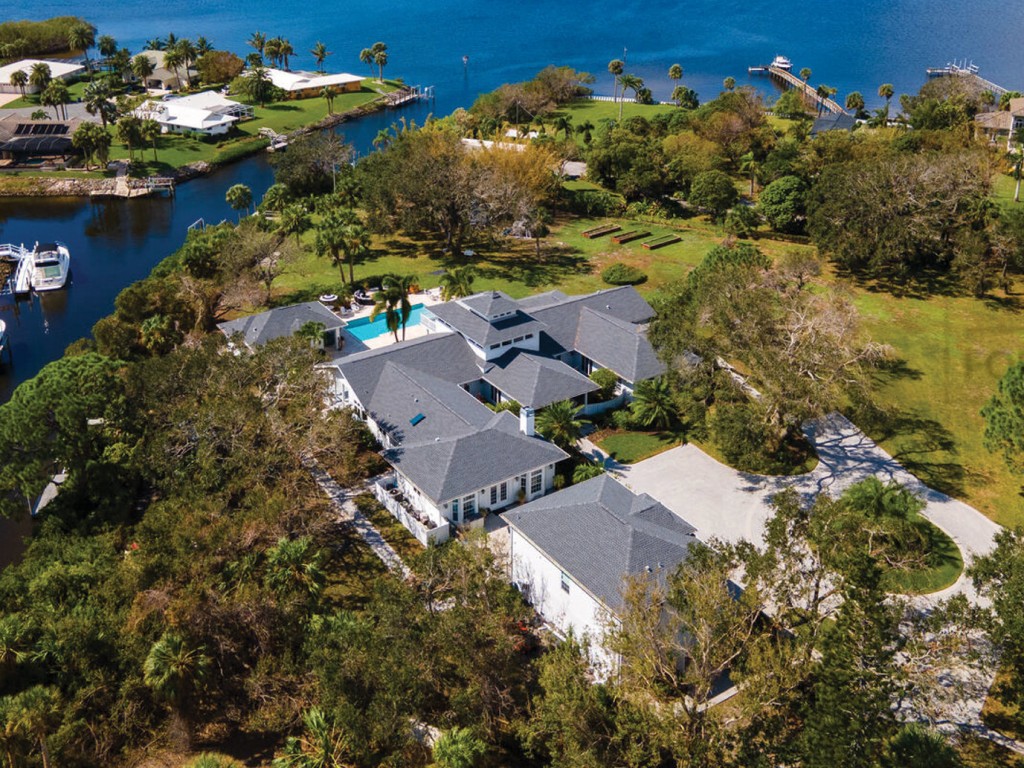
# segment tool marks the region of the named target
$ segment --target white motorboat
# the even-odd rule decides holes
[[[788,57],[781,55],[776,55],[772,62],[771,66],[782,70],[789,71],[792,69],[792,62]]]
[[[37,241],[31,256],[32,260],[31,289],[38,292],[57,290],[64,287],[70,273],[70,254],[66,245],[59,242],[39,243]]]

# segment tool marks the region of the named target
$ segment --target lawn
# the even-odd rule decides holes
[[[570,115],[575,126],[589,120],[597,128],[605,121],[619,119],[620,107],[623,120],[636,116],[641,116],[649,119],[660,114],[669,114],[680,109],[676,106],[656,104],[650,105],[641,104],[628,100],[621,103],[593,100],[582,100],[574,102],[561,108],[553,114],[554,118],[564,115]]]
[[[616,430],[608,429],[594,434],[589,438],[619,463],[632,464],[683,444],[679,436],[668,432],[649,432]]]
[[[37,107],[41,108],[40,94],[30,94],[15,100],[4,105],[3,109],[28,108],[33,108]],[[76,102],[81,100],[83,96],[85,88],[89,82],[86,78],[68,85],[68,91],[72,102]],[[44,108],[49,112],[50,108]]]
[[[362,494],[356,498],[356,504],[360,511],[369,520],[382,536],[408,565],[424,552],[424,548],[415,537],[370,494]]]
[[[1011,361],[1021,358],[1024,301],[1016,294],[979,299],[942,291],[898,295],[871,284],[842,279],[826,268],[822,283],[843,283],[864,318],[866,330],[876,340],[890,346],[898,363],[879,380],[879,400],[892,411],[891,417],[874,424],[861,420],[860,426],[887,451],[928,485],[969,503],[1002,525],[1024,524],[1024,502],[1020,480],[1009,473],[1000,458],[989,453],[982,444],[984,424],[979,413]],[[649,279],[637,289],[648,298],[667,283],[684,277],[725,234],[703,218],[651,222],[618,217],[610,219],[562,218],[543,242],[539,259],[533,241],[507,239],[467,244],[477,252],[475,290],[499,289],[516,298],[556,288],[574,295],[608,287],[600,278],[601,269],[617,260],[642,269]],[[438,286],[439,272],[462,262],[442,253],[436,242],[399,236],[375,237],[369,254],[356,264],[356,282],[384,273],[415,274],[422,288]],[[307,300],[336,288],[340,280],[329,260],[312,255],[313,232],[303,236],[309,250],[289,265],[275,283],[275,304]],[[606,222],[648,229],[655,235],[675,231],[683,237],[681,242],[651,253],[636,242],[617,246],[607,236],[592,240],[581,237],[582,231]],[[762,235],[755,243],[770,256],[812,247]]]

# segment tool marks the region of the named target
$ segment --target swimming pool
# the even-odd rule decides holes
[[[345,327],[348,332],[361,341],[366,341],[389,332],[387,327],[386,316],[382,313],[372,322],[366,317],[349,321]],[[424,305],[421,303],[412,305],[410,315],[406,324],[406,329],[419,324]]]

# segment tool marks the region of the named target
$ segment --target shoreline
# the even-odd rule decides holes
[[[43,175],[21,176],[17,170],[9,174],[0,172],[0,198],[85,197],[107,199],[133,199],[150,196],[142,179],[130,178],[128,184],[129,191],[127,195],[118,192],[118,180],[115,176],[94,178],[86,177],[48,176]],[[177,185],[205,176],[215,170],[246,159],[267,149],[271,145],[269,140],[253,140],[247,136],[234,142],[228,147],[250,142],[253,146],[251,151],[239,153],[222,162],[197,161],[176,168],[167,175]],[[329,115],[316,122],[296,129],[284,135],[289,141],[305,135],[334,128],[346,122],[373,114],[389,107],[386,94],[380,94],[374,100],[345,111]]]

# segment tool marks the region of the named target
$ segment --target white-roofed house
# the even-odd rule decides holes
[[[41,63],[48,65],[52,79],[66,81],[85,71],[84,67],[76,62],[32,59],[25,59],[0,67],[0,93],[21,93],[21,88],[11,84],[11,77],[17,71],[21,71],[30,76],[34,65]],[[26,84],[24,93],[33,94],[38,92],[39,88],[30,84]]]
[[[212,135],[226,134],[234,124],[242,119],[252,118],[254,113],[251,106],[232,101],[215,91],[206,91],[193,95],[160,101],[154,100],[146,101],[135,110],[133,114],[142,119],[153,119],[159,124],[163,133],[178,133],[190,131]]]
[[[287,71],[268,67],[265,71],[274,86],[281,89],[291,98],[302,98],[317,97],[321,95],[322,89],[328,88],[335,93],[358,92],[361,88],[362,78],[348,73],[327,74],[299,71]]]

